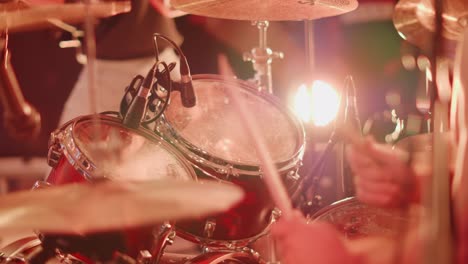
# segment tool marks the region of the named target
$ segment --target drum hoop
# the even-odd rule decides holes
[[[0,253],[2,253],[4,258],[10,258],[22,253],[26,250],[29,250],[40,245],[41,245],[41,241],[36,237],[35,236],[31,236],[29,237],[25,237],[10,243],[1,249],[0,248]]]
[[[155,129],[164,137],[173,144],[187,157],[193,161],[210,167],[214,167],[222,173],[226,173],[236,175],[247,175],[258,176],[262,174],[259,164],[247,163],[243,163],[232,161],[217,157],[206,151],[196,146],[181,136],[170,124],[165,115],[162,118]],[[223,76],[208,74],[193,75],[193,80],[206,80],[223,82],[229,84],[238,86],[253,95],[270,103],[288,117],[289,120],[296,129],[296,140],[299,146],[294,153],[289,159],[275,162],[280,172],[299,167],[305,150],[305,131],[303,125],[295,115],[286,107],[281,104],[277,98],[259,91],[249,82],[235,79],[226,80]]]
[[[246,238],[235,240],[222,240],[212,239],[196,235],[184,230],[177,226],[177,222],[175,225],[176,234],[181,237],[197,243],[201,245],[209,247],[230,249],[235,248],[240,248],[248,246],[251,243],[257,240],[263,236],[267,235],[271,226],[276,220],[273,216],[270,220],[266,225],[263,231],[256,235]],[[273,215],[276,209],[271,209]]]
[[[59,139],[60,148],[70,164],[81,174],[84,176],[87,181],[94,181],[96,177],[92,174],[97,168],[93,161],[91,160],[84,154],[76,143],[76,139],[73,132],[76,125],[80,122],[93,119],[97,117],[100,120],[110,123],[115,123],[116,126],[120,126],[132,132],[144,137],[152,142],[157,141],[158,144],[162,144],[164,149],[173,154],[187,172],[191,178],[191,180],[197,181],[197,177],[193,168],[186,160],[184,156],[180,154],[177,150],[163,139],[148,129],[141,127],[137,129],[128,128],[123,125],[120,118],[101,114],[93,115],[80,116],[66,123],[62,128],[56,132]]]
[[[215,264],[222,263],[229,260],[238,262],[239,263],[250,263],[265,264],[266,262],[262,259],[260,257],[257,252],[249,251],[230,251],[226,250],[226,251],[221,250],[221,251],[210,252],[199,255],[189,260],[189,263],[208,263]]]
[[[339,208],[345,205],[352,204],[358,204],[360,203],[356,197],[349,197],[344,199],[336,201],[329,205],[319,210],[315,213],[312,215],[310,220],[315,220],[320,217],[335,209]]]

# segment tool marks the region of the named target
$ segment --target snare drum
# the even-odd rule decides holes
[[[399,210],[395,209],[385,209],[371,206],[360,202],[355,198],[348,198],[332,204],[320,210],[312,217],[311,221],[325,221],[335,226],[346,238],[351,239],[361,238],[375,235],[391,237],[398,235],[402,228],[407,228],[411,221],[411,217],[408,215],[403,216]]]
[[[252,141],[246,130],[227,89],[238,89],[250,110],[282,178],[290,193],[295,190],[299,177],[297,172],[301,164],[305,143],[303,126],[287,108],[283,107],[269,95],[258,92],[250,83],[233,79],[229,80],[217,75],[195,75],[192,80],[197,101],[197,106],[190,108],[183,107],[180,97],[171,97],[171,101],[157,127],[157,131],[177,148],[191,162],[199,178],[232,182],[242,187],[246,197],[234,208],[228,212],[198,221],[177,223],[178,235],[195,242],[212,245],[231,246],[251,242],[267,228],[270,222],[274,205],[262,178],[260,162]]]
[[[94,181],[104,178],[119,181],[139,181],[165,179],[196,180],[195,172],[188,162],[170,145],[151,131],[142,128],[138,129],[130,129],[122,125],[119,118],[103,115],[91,115],[77,118],[67,123],[56,131],[52,133],[49,148],[48,162],[52,166],[52,170],[46,180],[46,184],[57,185],[79,182]],[[111,244],[125,245],[125,253],[134,257],[142,249],[151,250],[156,239],[153,234],[154,226],[148,227],[138,227],[127,230],[118,230],[119,236],[108,236],[123,240],[120,244],[113,240]]]

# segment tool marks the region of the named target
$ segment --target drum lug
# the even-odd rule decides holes
[[[259,253],[255,250],[251,248],[247,247],[244,247],[242,250],[242,252],[246,253],[252,256],[254,259],[256,263],[263,263],[263,261],[261,259],[260,253]]]
[[[277,208],[274,208],[271,213],[270,218],[270,223],[273,223],[277,221],[281,216],[281,210]]]
[[[58,135],[57,133],[51,133],[48,145],[49,145],[49,148],[47,158],[48,165],[52,167],[55,167],[58,163],[62,155],[61,147],[59,142]]]
[[[208,238],[211,238],[213,236],[216,226],[216,220],[214,219],[208,219],[205,223],[204,232],[204,236]]]
[[[287,180],[293,181],[297,181],[300,179],[300,175],[297,172],[297,170],[292,170],[288,172],[286,178],[287,176]]]

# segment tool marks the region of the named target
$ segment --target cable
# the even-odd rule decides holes
[[[190,71],[187,60],[184,54],[178,45],[173,41],[167,37],[159,33],[154,33],[153,36],[154,43],[155,49],[155,53],[156,51],[158,55],[160,53],[159,52],[157,44],[157,39],[160,38],[168,42],[176,50],[180,57],[180,74],[183,75],[189,75]],[[158,57],[156,54],[156,59],[158,59]]]
[[[144,126],[145,125],[149,124],[155,121],[162,116],[162,115],[165,111],[168,105],[168,104],[172,90],[172,83],[170,80],[170,71],[168,65],[164,62],[157,62],[155,69],[157,69],[162,64],[165,69],[165,75],[167,79],[168,77],[168,83],[167,96],[160,111],[156,115],[156,116],[148,120],[141,122]],[[156,94],[156,90],[154,85],[153,87],[151,87],[152,92]]]

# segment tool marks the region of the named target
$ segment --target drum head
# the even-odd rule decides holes
[[[260,94],[246,83],[233,80],[227,81],[213,75],[200,75],[194,77],[193,83],[197,101],[196,106],[191,108],[183,107],[179,96],[172,97],[171,102],[165,113],[166,120],[172,128],[176,135],[203,152],[234,164],[256,165],[260,163],[252,141],[243,124],[237,109],[226,89],[238,89],[249,108],[250,112],[257,124],[274,161],[278,163],[289,160],[301,149],[303,142],[301,126],[297,124],[287,112],[265,94]]]
[[[325,221],[335,226],[346,238],[351,239],[366,237],[373,235],[386,236],[392,236],[397,235],[399,231],[410,223],[409,217],[403,217],[399,211],[374,207],[364,204],[353,198],[349,198],[337,202],[321,210],[314,215],[312,219],[314,221]]]
[[[81,162],[82,168],[92,176],[102,176],[116,180],[125,180],[136,181],[140,180],[179,179],[191,180],[195,179],[194,173],[192,169],[184,159],[167,143],[157,137],[140,130],[136,131],[128,129],[115,120],[106,118],[87,118],[76,121],[72,127],[71,132],[73,140],[66,143],[68,152],[73,152],[75,161],[82,161],[85,157],[87,162]]]

